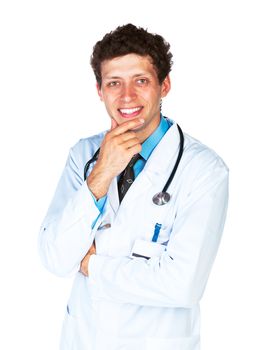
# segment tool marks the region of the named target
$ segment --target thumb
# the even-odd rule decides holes
[[[115,119],[111,118],[111,130],[115,129],[118,125],[118,124]]]

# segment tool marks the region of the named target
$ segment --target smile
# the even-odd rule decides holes
[[[138,115],[143,108],[142,105],[141,107],[129,108],[124,108],[118,109],[118,110],[122,116],[127,118],[128,117],[132,117]]]

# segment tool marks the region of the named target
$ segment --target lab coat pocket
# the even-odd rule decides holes
[[[148,234],[146,235],[146,239],[161,245],[166,246],[167,246],[168,243],[172,232],[172,225],[168,225],[157,223],[152,223],[152,227],[151,225],[148,231]]]
[[[154,257],[160,257],[164,251],[165,250],[165,246],[155,242],[147,241],[141,239],[137,239],[134,244],[132,248],[131,255],[132,258],[143,258],[148,259]]]
[[[147,341],[147,345],[146,350],[158,350],[156,349],[163,350],[199,350],[200,348],[199,336],[191,336],[193,337],[173,338],[148,338]]]

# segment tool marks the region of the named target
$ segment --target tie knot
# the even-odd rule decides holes
[[[128,165],[130,168],[134,166],[134,165],[137,161],[138,160],[142,157],[141,156],[140,154],[135,154],[131,159]]]

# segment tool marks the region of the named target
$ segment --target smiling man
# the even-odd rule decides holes
[[[213,151],[188,135],[184,134],[176,123],[161,113],[161,101],[170,91],[170,73],[172,56],[169,50],[170,46],[161,36],[129,24],[108,33],[94,47],[91,63],[95,75],[98,95],[104,103],[111,122],[110,130],[81,140],[71,148],[67,162],[50,207],[42,225],[39,238],[40,254],[45,267],[58,276],[76,275],[68,305],[61,338],[61,350],[199,350],[199,305],[219,244],[225,221],[228,197],[228,169],[220,157]]]
[[[155,68],[150,58],[146,56],[140,56],[136,54],[127,54],[127,55],[104,61],[101,65],[102,77],[102,85],[97,84],[98,93],[100,97],[104,102],[107,110],[111,118],[119,124],[134,118],[143,118],[144,122],[143,126],[135,129],[142,143],[157,128],[160,122],[160,99],[166,96],[170,89],[170,77],[167,75],[160,84]]]

